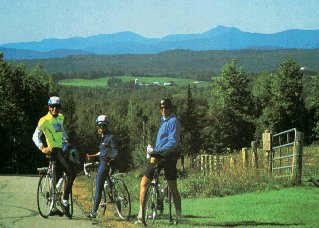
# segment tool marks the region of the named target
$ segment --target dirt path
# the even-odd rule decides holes
[[[99,224],[104,227],[116,227],[123,228],[138,227],[138,226],[134,224],[134,216],[128,221],[119,219],[114,204],[107,204],[106,211],[104,215],[98,215],[98,217],[97,218],[92,220],[92,222]],[[74,183],[73,190],[73,194],[76,199],[80,202],[82,210],[86,212],[89,212],[92,208],[93,205],[90,198],[91,194],[88,190],[86,186],[84,185],[83,181],[75,181]],[[82,177],[78,177],[79,180]]]

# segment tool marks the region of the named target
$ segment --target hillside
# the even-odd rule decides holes
[[[218,74],[224,65],[231,62],[232,59],[237,58],[239,67],[240,65],[245,72],[257,73],[263,71],[272,71],[276,69],[284,59],[292,58],[309,71],[318,71],[319,49],[297,49],[275,50],[244,49],[246,50],[224,51],[194,51],[178,50],[163,52],[158,54],[138,55],[89,55],[71,56],[63,58],[27,60],[15,60],[11,62],[15,64],[23,63],[29,68],[39,64],[45,68],[48,72],[53,73],[59,72],[63,73],[82,72],[99,72],[120,71],[124,74],[164,75],[188,75],[200,73],[210,73]]]

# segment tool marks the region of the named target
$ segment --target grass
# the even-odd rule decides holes
[[[267,227],[291,226],[308,227],[317,227],[319,223],[318,212],[319,214],[319,188],[309,187],[293,187],[277,190],[272,190],[261,192],[254,192],[224,197],[215,197],[188,199],[183,198],[182,202],[183,212],[186,222],[182,227],[200,227],[198,226],[209,227],[213,226],[220,227],[233,227],[237,226],[246,227],[250,226]],[[109,206],[107,208],[107,214],[99,219],[101,223],[105,223],[113,227],[134,227],[133,223],[138,211],[138,204],[135,200],[132,206],[132,219],[129,221],[120,221],[112,212],[113,209]],[[156,221],[155,227],[163,227],[170,226],[167,213],[167,206],[165,203],[165,211],[163,216]],[[132,193],[130,194],[138,194],[138,192]]]
[[[305,182],[308,177],[318,177],[319,147],[317,146],[304,147],[303,176],[303,184],[297,188],[287,182],[283,182],[282,179],[276,180],[270,177],[264,166],[257,172],[253,169],[243,169],[242,164],[238,161],[233,168],[228,168],[216,175],[210,175],[204,174],[197,170],[189,168],[189,160],[185,159],[185,163],[188,174],[187,178],[180,178],[178,181],[179,190],[182,196],[183,215],[185,215],[187,222],[183,227],[196,227],[201,226],[208,227],[212,226],[231,227],[237,226],[246,227],[250,226],[267,227],[292,226],[311,227],[318,227],[319,219],[317,215],[319,212],[319,189],[310,183]],[[124,179],[131,195],[132,203],[132,219],[129,221],[119,221],[117,216],[114,213],[114,208],[108,206],[106,215],[99,218],[100,223],[105,224],[105,220],[114,227],[134,227],[133,222],[137,215],[139,208],[139,190],[140,174],[143,168],[139,168],[126,174]],[[92,206],[88,202],[90,199],[87,189],[87,178],[81,176],[76,179],[74,190],[74,195],[81,203],[85,211],[89,211]],[[156,227],[164,227],[169,225],[167,212],[164,212],[164,218],[160,219],[156,222]]]
[[[319,222],[317,215],[319,211],[319,188],[308,188],[296,187],[272,191],[248,193],[220,198],[205,198],[189,200],[187,199],[183,201],[184,214],[188,220],[188,225],[193,226],[264,226],[303,225],[311,227],[317,226]],[[302,213],[299,212],[302,207]]]
[[[167,77],[141,77],[125,76],[121,76],[117,78],[119,78],[124,82],[135,81],[133,80],[138,79],[138,83],[146,84],[150,84],[151,86],[154,82],[158,82],[162,85],[164,84],[162,83],[174,81],[177,86],[187,86],[188,84],[192,84],[196,81],[195,80],[187,79],[182,79]],[[102,78],[89,80],[87,79],[67,79],[61,80],[60,79],[59,84],[65,86],[96,87],[106,87],[107,85],[107,81],[110,77],[107,78]],[[207,86],[211,84],[208,82],[202,82],[197,84],[197,85],[202,86]]]

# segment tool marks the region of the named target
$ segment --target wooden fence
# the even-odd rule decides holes
[[[276,178],[283,177],[287,177],[295,183],[301,183],[302,168],[303,132],[298,132],[295,128],[290,130],[289,130],[273,135],[267,130],[263,135],[263,149],[257,149],[257,142],[253,141],[250,148],[244,148],[239,152],[228,155],[200,155],[196,158],[195,167],[204,173],[210,175],[219,175],[234,170],[243,171],[241,170],[259,171],[263,171]],[[294,136],[290,136],[291,132]]]
[[[228,172],[228,170],[237,168],[248,169],[255,169],[266,168],[267,164],[267,158],[265,153],[261,150],[257,150],[257,142],[253,141],[250,148],[244,148],[239,152],[228,155],[200,155],[196,157],[195,167],[203,172],[203,173],[211,175],[218,175],[222,173]]]

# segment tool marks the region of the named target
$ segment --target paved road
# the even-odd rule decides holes
[[[19,227],[24,228],[28,227],[32,228],[43,227],[47,228],[68,227],[68,228],[75,227],[81,228],[82,227],[97,227],[100,225],[86,219],[79,207],[75,204],[73,219],[69,219],[63,215],[63,217],[53,216],[46,219],[42,218],[39,214],[37,208],[36,196],[38,177],[18,176],[0,176],[0,227]]]

